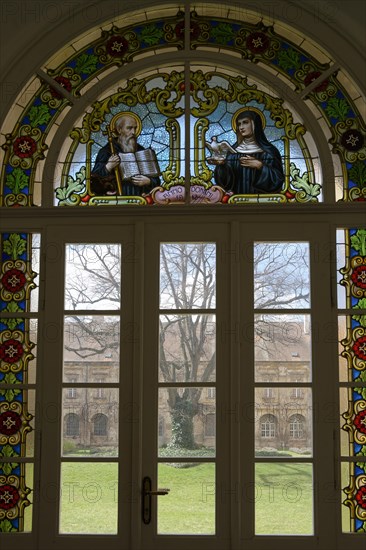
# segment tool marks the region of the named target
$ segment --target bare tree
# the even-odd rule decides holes
[[[215,341],[216,271],[216,249],[213,243],[166,243],[161,245],[160,260],[159,377],[160,381],[168,383],[198,383],[178,389],[172,385],[167,388],[169,410],[171,417],[172,433],[170,445],[190,449],[195,448],[194,433],[194,419],[200,412],[201,383],[215,381],[216,354]],[[114,337],[113,320],[106,324],[103,316],[87,315],[87,311],[118,309],[120,305],[120,251],[117,245],[69,245],[69,266],[66,276],[66,288],[65,307],[70,311],[70,322],[65,326],[70,335],[65,340],[65,348],[83,358],[105,353],[107,349],[117,348],[119,339]],[[259,313],[255,316],[254,333],[256,344],[275,360],[281,353],[281,349],[288,341],[289,336],[286,330],[279,330],[282,310],[294,310],[293,322],[296,322],[296,308],[306,309],[310,303],[308,246],[304,243],[263,243],[254,244],[254,304]]]
[[[102,356],[119,348],[119,317],[95,315],[95,311],[120,309],[121,291],[120,287],[121,275],[121,251],[119,245],[101,244],[71,244],[67,246],[65,293],[65,309],[70,311],[65,324],[65,349],[83,359],[100,355]]]
[[[216,360],[216,354],[214,338],[215,326],[213,311],[216,299],[215,270],[215,246],[211,244],[189,244],[176,243],[172,244],[162,244],[160,252],[160,309],[169,309],[170,313],[160,315],[159,365],[161,380],[165,382],[208,382],[214,380]],[[198,386],[178,390],[173,387],[168,387],[168,404],[171,416],[172,434],[169,446],[191,449],[195,448],[193,419],[200,411],[199,402],[203,388]]]

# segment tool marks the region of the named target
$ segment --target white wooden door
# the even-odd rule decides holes
[[[46,240],[46,309],[43,321],[43,367],[40,387],[43,397],[39,419],[42,436],[39,548],[85,548],[107,547],[137,550],[205,548],[254,550],[266,543],[270,548],[315,547],[326,550],[330,535],[319,518],[327,514],[337,519],[333,450],[335,396],[329,382],[329,350],[334,350],[333,325],[329,325],[329,257],[321,255],[329,246],[319,227],[275,224],[271,227],[225,220],[206,224],[192,215],[192,224],[184,226],[160,219],[158,223],[107,223],[97,227],[79,226],[49,230]]]

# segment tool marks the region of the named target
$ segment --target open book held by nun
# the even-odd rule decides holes
[[[118,153],[120,158],[120,170],[122,175],[122,179],[126,180],[140,174],[150,177],[159,176],[160,172],[155,151],[150,148],[145,149],[134,152],[122,153],[123,152]]]

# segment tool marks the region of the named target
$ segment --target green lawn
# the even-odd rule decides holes
[[[61,489],[60,532],[65,533],[117,534],[117,499],[118,477],[118,463],[72,463],[68,462],[62,464],[61,479]]]
[[[312,469],[312,465],[301,463],[258,463],[256,467],[255,498],[255,528],[256,534],[305,534],[309,535],[313,533]]]
[[[312,499],[312,466],[309,464],[289,463],[258,463],[256,468],[255,498],[256,534],[311,534],[313,510]],[[117,463],[97,463],[62,463],[62,488],[60,533],[88,533],[111,534],[117,532]],[[177,468],[167,464],[160,464],[158,486],[171,488],[169,495],[157,497],[158,513],[158,534],[213,534],[215,530],[215,464],[202,463],[194,467],[186,468]],[[243,489],[243,498],[244,513],[247,494]]]
[[[158,486],[171,488],[169,495],[158,498],[158,533],[165,534],[171,533],[182,534],[215,534],[215,464],[203,463],[191,468],[178,468],[165,464],[159,464],[158,481]]]

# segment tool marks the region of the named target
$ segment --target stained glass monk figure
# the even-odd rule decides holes
[[[160,183],[158,175],[159,170],[156,159],[155,152],[151,149],[146,149],[136,141],[142,126],[140,118],[133,112],[122,112],[115,116],[110,123],[110,138],[108,143],[99,150],[91,174],[91,191],[98,195],[113,195],[117,194],[128,195],[140,195],[148,192]],[[121,171],[116,173],[117,169]]]
[[[231,191],[235,194],[252,194],[275,193],[280,192],[285,179],[280,152],[276,147],[269,142],[264,133],[263,124],[264,116],[250,109],[237,112],[239,113],[233,117],[233,125],[237,136],[237,140],[232,147],[236,152],[229,152],[224,159],[207,161],[215,165],[214,176],[215,182],[227,191]]]

